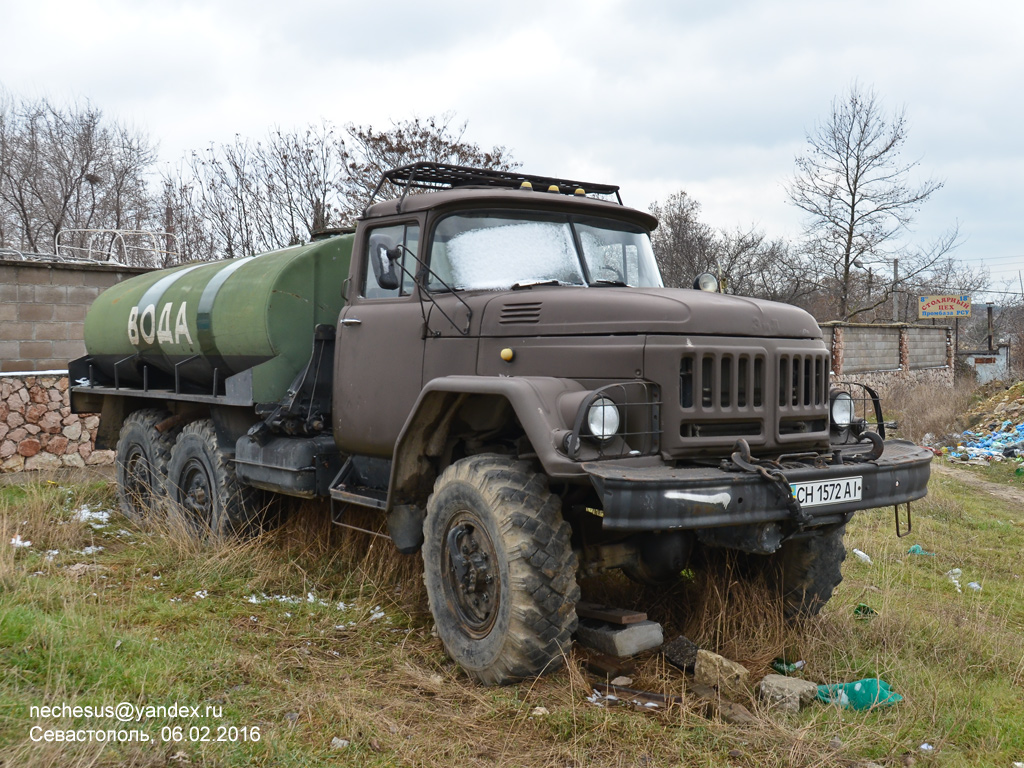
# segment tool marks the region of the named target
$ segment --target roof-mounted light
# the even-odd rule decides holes
[[[719,292],[719,282],[716,276],[711,273],[706,272],[698,275],[693,282],[693,288],[708,292]]]

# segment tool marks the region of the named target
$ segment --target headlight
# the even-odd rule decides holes
[[[840,428],[846,428],[850,426],[855,419],[855,407],[852,397],[847,392],[833,392],[831,399],[831,420],[833,425]]]
[[[696,277],[692,288],[708,292],[719,292],[719,282],[717,277],[710,273],[702,273]]]
[[[620,418],[617,406],[609,399],[605,397],[598,397],[589,408],[587,414],[587,423],[590,433],[597,438],[604,440],[609,439],[617,433],[620,425]]]

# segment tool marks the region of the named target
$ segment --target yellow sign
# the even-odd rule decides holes
[[[956,296],[952,295],[938,295],[936,296],[920,296],[918,306],[918,319],[947,317],[960,318],[971,317],[971,295]]]

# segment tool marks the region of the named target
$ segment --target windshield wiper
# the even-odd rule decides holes
[[[546,280],[523,281],[515,283],[511,286],[511,290],[519,290],[536,286],[557,285],[563,285],[563,282],[556,279],[548,279]]]
[[[591,285],[597,285],[619,287],[628,287],[628,284],[625,282],[620,280],[599,279],[591,281]]]

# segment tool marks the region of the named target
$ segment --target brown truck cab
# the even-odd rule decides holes
[[[140,485],[129,463],[143,453],[150,483],[192,513],[239,528],[251,523],[249,491],[330,497],[341,512],[351,503],[379,510],[402,553],[422,552],[430,607],[447,652],[480,682],[505,683],[556,668],[576,627],[577,576],[619,567],[638,583],[665,584],[677,579],[703,547],[730,548],[775,565],[790,615],[815,614],[841,579],[844,527],[856,510],[904,504],[926,495],[930,453],[904,440],[886,440],[877,397],[830,386],[830,357],[815,319],[797,307],[711,291],[664,287],[649,240],[657,219],[621,204],[617,186],[423,163],[389,171],[380,182],[401,190],[400,198],[370,204],[351,234],[351,260],[337,325],[308,328],[314,347],[309,363],[280,401],[265,403],[223,400],[222,404],[161,394],[165,430],[173,419],[174,444],[135,431],[119,441],[119,476],[125,489]],[[204,464],[172,455],[181,439],[212,442]],[[149,401],[137,387],[103,412],[124,415]],[[77,397],[115,397],[89,375]],[[207,414],[213,425],[202,435],[182,424]],[[209,476],[197,502],[197,463]]]

